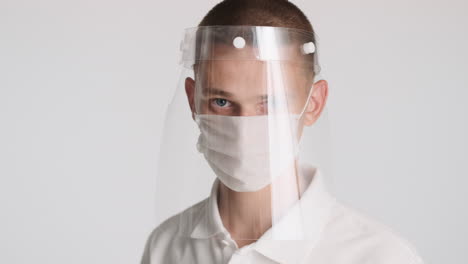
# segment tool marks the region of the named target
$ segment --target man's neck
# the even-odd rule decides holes
[[[301,194],[298,182],[297,172],[297,168],[292,168],[290,172],[281,177],[276,178],[273,183],[255,192],[237,192],[232,190],[220,183],[218,191],[218,205],[219,211],[223,224],[237,244],[239,248],[252,243],[259,239],[267,230],[271,228],[274,220],[282,216],[291,206],[295,202],[299,199]]]

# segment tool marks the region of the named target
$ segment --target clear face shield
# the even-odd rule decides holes
[[[181,46],[183,67],[178,89],[168,110],[161,147],[157,188],[157,217],[159,222],[182,211],[178,235],[194,237],[194,233],[201,232],[213,238],[221,227],[226,228],[234,240],[304,240],[316,238],[307,230],[311,207],[314,203],[320,207],[320,199],[314,198],[320,190],[312,190],[313,183],[321,180],[318,175],[329,170],[324,168],[329,165],[328,125],[323,113],[328,91],[326,81],[320,80],[316,38],[312,33],[299,30],[273,27],[237,26],[215,26],[187,29]],[[186,209],[209,196],[204,209],[199,205]]]

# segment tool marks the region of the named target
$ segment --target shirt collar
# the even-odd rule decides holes
[[[329,213],[333,203],[333,199],[327,192],[321,172],[315,168],[310,166],[301,166],[305,174],[312,178],[311,182],[303,194],[300,200],[280,219],[257,241],[251,247],[261,254],[279,263],[299,263],[320,239],[321,233],[328,220]],[[205,204],[204,212],[200,216],[191,233],[191,237],[200,239],[213,237],[220,233],[227,233],[220,217],[217,202],[217,192],[220,180],[216,179],[212,187],[210,196]]]
[[[321,237],[323,230],[329,219],[329,216],[334,199],[327,192],[321,172],[315,168],[304,166],[305,173],[313,173],[313,179],[301,198],[288,212],[288,213],[259,239],[256,243],[255,249],[260,253],[280,263],[300,263],[317,243]]]
[[[217,192],[219,184],[218,177],[214,182],[212,187],[210,196],[205,204],[205,207],[201,210],[203,211],[193,229],[190,236],[193,238],[204,239],[212,237],[219,233],[227,232],[222,223],[218,208],[217,199]]]

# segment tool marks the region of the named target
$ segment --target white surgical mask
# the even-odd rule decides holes
[[[297,134],[298,116],[280,118],[276,117],[268,121],[268,115],[252,116],[196,115],[195,117],[201,132],[197,144],[197,149],[202,153],[217,176],[226,186],[235,191],[242,192],[249,192],[256,191],[270,184],[272,180],[293,166],[298,152]]]

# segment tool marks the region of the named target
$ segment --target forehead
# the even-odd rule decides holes
[[[207,60],[199,62],[196,67],[197,71],[197,79],[205,84],[204,86],[208,84],[227,85],[236,83],[243,86],[246,84],[264,87],[267,85],[274,85],[297,86],[306,80],[304,71],[299,64],[289,61],[272,60],[268,61],[258,59],[259,55],[259,50],[248,45],[241,49],[236,49],[230,46],[220,44],[213,47],[212,53],[216,55],[212,60]]]

